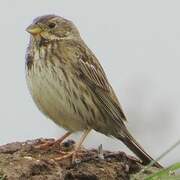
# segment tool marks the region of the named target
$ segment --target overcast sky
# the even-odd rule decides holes
[[[25,53],[29,38],[29,34],[25,32],[25,28],[30,24],[35,17],[46,14],[56,14],[72,20],[76,24],[80,31],[83,38],[99,59],[105,70],[109,79],[117,94],[128,118],[128,126],[130,130],[136,138],[148,152],[152,157],[157,157],[180,138],[180,84],[179,80],[180,74],[180,1],[160,0],[143,1],[105,0],[74,0],[55,0],[53,1],[41,0],[22,1],[18,0],[2,0],[0,5],[0,49],[1,53],[0,58],[0,118],[0,144],[42,137],[59,137],[65,132],[41,114],[33,102],[26,86],[24,65],[25,59]],[[96,133],[91,133],[84,143],[87,147],[97,147],[102,142],[104,149],[123,150],[124,148],[120,142]],[[161,161],[164,164],[169,164],[180,160],[180,146]],[[78,139],[80,135],[76,135],[72,137]]]

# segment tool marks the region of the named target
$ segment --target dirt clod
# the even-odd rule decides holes
[[[82,148],[78,157],[78,162],[72,165],[71,159],[65,159],[61,161],[56,161],[53,159],[62,155],[61,151],[66,152],[64,153],[71,151],[74,147],[75,142],[71,140],[66,141],[60,145],[54,145],[49,148],[45,149],[38,149],[34,147],[38,145],[45,142],[54,142],[54,139],[37,139],[33,140],[24,142],[16,142],[1,146],[0,147],[0,179],[7,180],[72,180],[129,180],[131,174],[139,172],[142,167],[139,160],[133,157],[127,155],[123,152],[115,152],[103,151],[103,159],[98,157],[98,149],[93,149],[89,150]]]

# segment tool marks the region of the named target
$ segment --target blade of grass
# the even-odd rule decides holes
[[[149,163],[149,165],[148,165],[142,169],[139,173],[138,173],[132,178],[136,180],[137,177],[142,173],[147,170],[154,165],[155,162],[157,162],[165,156],[174,149],[180,144],[180,139],[168,149],[163,153],[155,160]]]
[[[151,162],[146,168],[147,170],[147,168],[152,166],[155,162],[157,162],[164,157],[170,152],[174,149],[180,144],[180,140],[179,140],[168,149],[157,158],[156,160]]]
[[[161,180],[159,179],[163,178],[163,180],[165,180],[165,178],[170,180],[171,179],[175,180],[173,179],[177,178],[175,179],[179,178],[179,180],[180,180],[180,176],[171,176],[172,172],[173,172],[178,169],[180,169],[180,163],[175,163],[177,164],[174,164],[167,168],[159,171],[155,173],[154,174],[149,176],[150,177],[145,178],[145,180]]]

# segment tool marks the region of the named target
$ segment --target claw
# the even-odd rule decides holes
[[[73,152],[65,152],[67,153],[62,156],[58,157],[55,158],[56,161],[59,161],[73,157],[71,158],[74,159],[73,156],[74,158],[75,151],[71,151]]]
[[[92,129],[86,129],[83,134],[80,140],[73,151],[69,152],[67,153],[69,154],[63,155],[65,156],[55,158],[55,160],[59,161],[72,157],[72,163],[74,163],[76,159],[77,153],[78,152],[79,154],[80,150],[80,147],[83,142],[84,141],[86,137],[89,133],[91,130]]]
[[[77,156],[82,156],[85,152],[83,150],[79,151],[73,150],[74,151],[67,152],[63,151],[59,151],[59,153],[63,156],[61,156],[54,158],[56,161],[60,161],[70,158],[72,158],[72,163],[76,162]]]
[[[72,133],[70,132],[66,132],[62,137],[58,139],[51,142],[47,141],[46,141],[42,144],[34,146],[36,149],[47,149],[51,147],[56,144],[60,144]]]
[[[48,149],[55,144],[56,144],[56,141],[50,142],[46,141],[48,142],[45,142],[39,145],[35,145],[34,148],[37,149],[44,149],[42,150]]]

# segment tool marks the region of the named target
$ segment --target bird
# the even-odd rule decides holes
[[[73,133],[78,132],[83,132],[79,141],[76,145],[75,150],[66,157],[74,156],[91,130],[94,130],[103,134],[117,139],[124,143],[135,155],[141,159],[143,165],[147,165],[153,160],[131,134],[126,126],[127,119],[124,113],[117,97],[111,85],[108,80],[103,68],[93,52],[91,51],[83,40],[78,29],[73,22],[60,16],[52,14],[36,17],[26,30],[30,35],[30,40],[27,48],[25,65],[27,86],[34,101],[37,106],[42,113],[61,127],[68,131],[56,141],[61,142],[66,138]],[[159,168],[163,167],[158,162],[154,162],[154,165]]]

